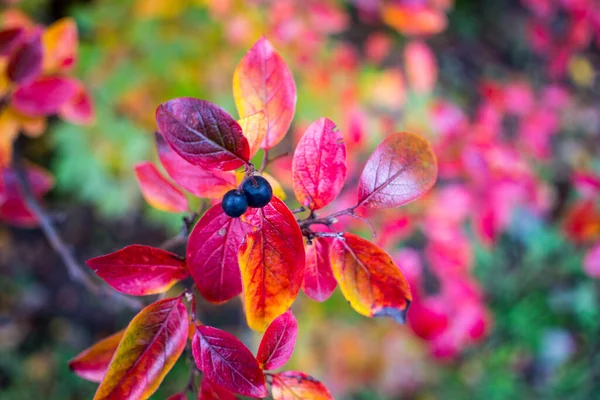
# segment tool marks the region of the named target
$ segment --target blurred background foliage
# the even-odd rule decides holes
[[[134,242],[155,245],[179,230],[182,216],[155,211],[143,203],[132,167],[141,160],[156,160],[153,138],[155,106],[173,97],[194,96],[217,103],[236,116],[230,80],[239,59],[263,33],[269,38],[293,70],[298,88],[298,106],[292,131],[275,152],[290,152],[308,124],[323,115],[337,122],[347,141],[350,171],[357,174],[370,151],[388,133],[406,129],[425,135],[434,143],[440,164],[440,181],[428,198],[403,209],[372,215],[380,243],[393,255],[409,279],[417,297],[407,327],[385,320],[367,320],[352,311],[338,291],[323,305],[301,299],[294,305],[300,327],[299,343],[290,365],[322,379],[338,399],[500,399],[515,398],[600,399],[600,250],[600,115],[599,80],[600,6],[594,0],[397,0],[298,1],[224,0],[27,0],[6,2],[46,25],[61,17],[73,16],[80,34],[79,60],[75,72],[93,94],[97,122],[88,128],[53,120],[48,134],[27,144],[28,157],[52,170],[57,184],[48,200],[65,237],[81,260],[107,253]],[[68,372],[67,360],[94,341],[124,327],[132,314],[97,299],[68,281],[60,262],[37,231],[2,227],[0,233],[0,399],[88,399],[96,387]],[[238,303],[217,307],[202,303],[202,319],[240,335],[255,348],[257,338],[248,332]],[[183,356],[153,399],[165,399],[187,382],[188,360]],[[290,189],[289,156],[268,170]],[[337,205],[353,201],[354,186],[350,180]],[[368,236],[365,226],[349,220],[350,227]]]

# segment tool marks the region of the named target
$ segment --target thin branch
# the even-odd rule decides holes
[[[13,160],[12,165],[17,178],[19,189],[23,197],[28,208],[38,220],[41,229],[49,243],[55,252],[61,259],[67,270],[69,276],[71,280],[80,284],[96,296],[109,297],[121,303],[134,310],[138,310],[142,307],[142,303],[137,300],[124,296],[108,287],[97,283],[82,267],[77,261],[72,253],[71,248],[65,243],[41,205],[36,198],[34,194],[27,176],[26,168],[22,159],[20,145],[20,140],[15,140],[13,148]]]
[[[263,155],[263,159],[259,172],[260,173],[264,172],[264,171],[268,165],[274,162],[279,159],[284,157],[288,155],[288,151],[280,154],[276,156],[271,159],[269,159],[269,150],[265,149]]]

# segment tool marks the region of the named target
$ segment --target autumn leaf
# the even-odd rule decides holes
[[[153,207],[159,210],[169,212],[184,212],[188,210],[188,200],[183,192],[164,177],[152,163],[145,161],[135,165],[135,173],[144,199]]]
[[[326,118],[321,118],[309,126],[299,142],[294,153],[292,166],[293,188],[296,197],[301,204],[312,210],[321,209],[333,201],[339,194],[342,188],[347,174],[346,151],[342,136],[334,123]]]
[[[198,400],[236,400],[237,398],[234,394],[227,390],[219,386],[210,380],[205,377],[202,380]]]
[[[329,392],[323,384],[314,378],[304,373],[296,371],[286,371],[273,375],[272,394],[274,400],[298,400],[302,399],[321,400],[333,400],[333,396]]]
[[[339,284],[343,294],[357,312],[368,317],[389,316],[402,323],[406,320],[406,312],[412,299],[408,283],[400,270],[388,254],[374,244],[351,233],[345,233],[342,239],[334,239],[331,248],[331,264],[334,275]]]
[[[23,85],[31,82],[41,73],[42,65],[43,51],[41,41],[41,32],[35,29],[29,36],[10,56],[6,69],[6,74],[11,81],[18,85]]]
[[[305,245],[306,261],[306,266],[302,289],[308,297],[316,301],[322,302],[326,300],[331,296],[337,285],[336,281],[331,268],[331,263],[329,255],[330,242],[325,238],[315,238],[311,240],[312,244]]]
[[[106,374],[95,395],[94,400],[112,399],[131,400],[143,400],[149,398],[157,389],[166,375],[173,366],[183,351],[187,340],[188,326],[188,316],[186,308],[180,297],[161,300],[149,305],[136,315],[127,328],[110,364]]]
[[[294,216],[284,203],[274,196],[270,203],[262,208],[251,208],[245,215],[245,219],[257,229],[246,235],[245,241],[239,249],[239,263],[242,273],[242,279],[244,291],[244,301],[247,320],[250,328],[262,332],[277,317],[290,308],[300,290],[304,273],[305,259],[302,234]]]
[[[263,398],[268,396],[264,374],[260,368],[257,361],[248,348],[234,336],[224,331],[208,326],[197,326],[197,330],[192,342],[192,352],[197,366],[206,378],[225,389],[246,396]]]
[[[11,54],[22,42],[25,38],[26,34],[24,27],[11,27],[0,31],[0,57],[5,57]]]
[[[274,370],[283,367],[292,355],[295,346],[298,330],[298,326],[296,320],[290,309],[272,321],[266,330],[260,343],[257,355],[257,359],[261,368],[265,370]]]
[[[358,203],[363,206],[374,208],[388,208],[397,207],[409,203],[427,192],[435,183],[437,176],[437,164],[435,156],[428,141],[419,136],[409,133],[403,132],[390,135],[377,147],[368,160],[361,174],[358,191]]]
[[[158,154],[161,163],[169,176],[178,184],[193,194],[199,197],[215,199],[220,198],[228,191],[237,187],[235,174],[230,171],[226,171],[206,170],[198,166],[191,164],[174,151],[159,132],[155,134]]]
[[[244,137],[241,126],[224,110],[218,106],[209,102],[193,98],[186,97],[174,99],[160,105],[156,112],[156,120],[160,131],[166,140],[179,155],[192,164],[210,170],[233,170],[247,163],[249,159],[249,147],[248,140]]]
[[[77,26],[73,18],[68,17],[59,20],[48,26],[43,35],[42,40],[44,51],[43,67],[45,71],[67,71],[74,66],[77,60],[77,53],[78,39]]]
[[[263,143],[267,133],[268,123],[265,113],[266,112],[260,111],[255,114],[250,115],[237,121],[241,127],[243,132],[249,143],[250,149],[250,158],[254,156]]]
[[[93,123],[95,119],[95,114],[93,100],[81,82],[77,82],[77,88],[75,94],[66,102],[62,104],[58,111],[60,117],[66,121],[70,122],[77,125],[89,125]]]
[[[55,76],[39,78],[32,82],[26,85],[21,86],[12,94],[11,104],[14,109],[29,116],[44,116],[58,113],[62,106],[70,100],[77,92],[77,81],[70,78]]]
[[[126,330],[122,330],[114,334],[99,341],[70,360],[68,364],[70,369],[76,374],[82,378],[94,382],[101,382],[104,376],[112,358]]]
[[[267,131],[262,147],[266,149],[270,149],[279,143],[287,132],[293,119],[297,99],[296,88],[292,74],[282,57],[277,53],[271,44],[266,38],[262,36],[246,54],[235,69],[233,80],[233,90],[236,107],[241,118],[246,118],[263,111],[267,122]]]
[[[238,250],[244,238],[245,234],[251,231],[251,227],[240,218],[231,218],[224,213],[221,204],[216,204],[203,215],[194,228],[189,238],[186,251],[188,267],[199,291],[208,301],[217,304],[222,303],[236,296],[242,292],[242,284],[240,270],[238,262]]]
[[[432,92],[436,85],[438,69],[434,53],[424,41],[413,40],[406,45],[404,49],[404,56],[405,68],[408,82],[413,91],[422,94],[428,94]]]
[[[117,290],[123,293],[140,296],[161,293],[166,291],[179,281],[186,278],[189,274],[186,265],[185,260],[173,253],[153,247],[141,245],[131,245],[115,252],[87,260],[87,265],[100,277]]]
[[[404,35],[430,35],[442,32],[447,27],[447,18],[443,12],[430,6],[426,5],[414,4],[391,3],[384,6],[382,13],[382,18],[384,22]]]

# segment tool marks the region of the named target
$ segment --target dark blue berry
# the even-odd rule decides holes
[[[222,207],[226,215],[235,218],[239,217],[245,213],[248,207],[248,202],[246,196],[243,192],[234,189],[227,192],[224,196],[222,202]]]
[[[242,183],[242,189],[246,196],[249,206],[255,208],[261,208],[269,203],[273,195],[272,188],[268,181],[264,178],[260,176],[250,176]]]

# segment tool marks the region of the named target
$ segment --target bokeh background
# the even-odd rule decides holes
[[[300,326],[299,343],[288,367],[305,371],[323,381],[338,399],[600,399],[600,79],[600,3],[596,0],[99,0],[4,0],[0,23],[27,17],[45,25],[68,16],[77,22],[80,44],[74,73],[94,97],[95,123],[82,127],[53,118],[41,138],[23,139],[26,157],[54,174],[55,186],[45,199],[53,219],[80,262],[134,243],[157,245],[178,232],[182,216],[158,211],[144,203],[132,167],[142,160],[156,161],[153,136],[155,106],[173,97],[190,96],[208,99],[236,115],[231,88],[233,70],[242,56],[260,36],[265,34],[287,61],[298,85],[298,105],[292,129],[275,153],[290,152],[308,124],[324,115],[337,123],[348,145],[350,178],[340,198],[328,209],[335,210],[354,201],[356,178],[371,150],[388,134],[402,129],[423,135],[433,143],[440,166],[439,182],[427,196],[403,208],[368,214],[378,234],[374,240],[391,253],[411,283],[415,298],[405,327],[384,319],[371,320],[357,315],[338,292],[322,305],[300,296],[294,307]],[[93,342],[125,327],[134,312],[92,295],[71,279],[39,230],[0,223],[0,399],[90,399],[97,387],[69,372],[66,361]],[[201,303],[202,320],[239,335],[254,349],[259,339],[247,329],[238,300],[219,307]],[[189,365],[183,356],[152,399],[165,399],[186,385]],[[291,192],[290,157],[283,157],[267,169],[287,189],[290,208],[297,205]],[[370,232],[359,220],[343,223],[368,239]]]

